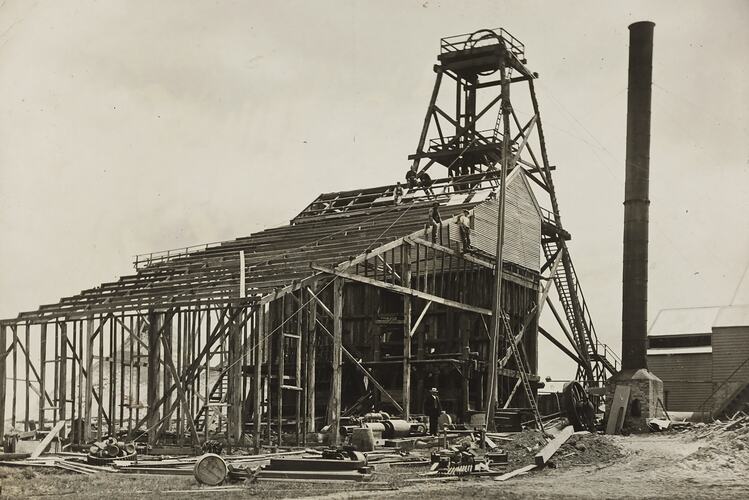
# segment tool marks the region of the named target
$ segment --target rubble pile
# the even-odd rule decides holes
[[[684,461],[688,463],[698,461],[704,464],[710,464],[712,468],[738,469],[745,470],[749,463],[749,416],[740,411],[727,421],[717,421],[710,424],[696,424],[693,428],[694,440],[702,444],[699,449],[687,456]]]

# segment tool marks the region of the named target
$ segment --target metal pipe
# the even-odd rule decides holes
[[[630,35],[627,117],[626,167],[624,214],[623,263],[622,344],[622,369],[647,368],[646,350],[647,334],[648,229],[649,219],[649,163],[653,42],[654,22],[644,21],[629,25]]]

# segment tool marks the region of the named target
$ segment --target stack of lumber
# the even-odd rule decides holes
[[[372,477],[372,467],[368,465],[367,457],[363,453],[352,452],[350,457],[333,457],[324,454],[321,458],[317,456],[287,457],[279,457],[271,458],[269,464],[261,468],[255,475],[258,480],[295,481],[369,481]]]
[[[34,457],[27,454],[14,454],[20,456],[24,456],[27,458],[18,458],[0,461],[0,466],[19,467],[28,467],[57,468],[81,474],[92,474],[102,472],[114,472],[113,468],[105,466],[99,466],[87,464],[87,458],[86,454],[80,453],[57,453],[53,454],[45,454],[39,457]]]

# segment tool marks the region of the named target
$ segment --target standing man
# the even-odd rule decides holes
[[[462,245],[462,252],[467,253],[471,245],[470,240],[470,212],[467,210],[463,210],[462,214],[458,218],[457,223],[459,228]]]
[[[438,432],[438,417],[442,412],[442,408],[437,388],[432,387],[424,402],[424,412],[429,418],[430,435],[436,436]]]
[[[427,227],[432,229],[431,239],[432,243],[436,243],[436,238],[441,226],[442,220],[438,209],[439,207],[439,202],[434,202],[430,208],[428,218]]]
[[[401,182],[397,182],[396,186],[394,189],[394,201],[396,205],[402,204],[401,203],[403,196],[403,189],[400,183]]]

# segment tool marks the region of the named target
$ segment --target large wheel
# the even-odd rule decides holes
[[[563,389],[563,403],[566,414],[575,431],[587,430],[592,432],[595,431],[595,412],[594,407],[581,383],[573,382],[566,383]]]

